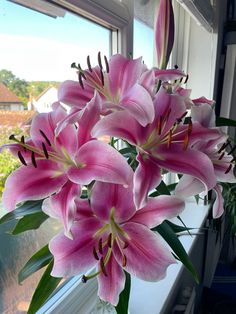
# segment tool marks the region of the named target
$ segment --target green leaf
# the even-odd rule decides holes
[[[161,181],[161,182],[156,189],[160,194],[161,195],[169,195],[171,194],[167,186],[164,182],[165,181]]]
[[[48,264],[53,260],[53,257],[50,251],[49,250],[48,245],[46,245],[33,255],[29,260],[24,266],[21,270],[18,275],[18,280],[19,284],[21,283],[32,274]]]
[[[42,223],[47,219],[50,217],[43,212],[39,212],[25,216],[19,220],[14,228],[10,233],[13,235],[16,235],[25,231],[39,228]]]
[[[185,232],[186,231],[192,230],[195,228],[191,228],[184,226],[180,226],[171,222],[167,220],[165,222],[169,225],[174,232],[175,233]]]
[[[116,307],[117,314],[128,314],[128,308],[130,292],[131,282],[131,278],[129,274],[130,273],[125,272],[126,279],[125,283],[125,287],[123,291],[121,293],[119,298],[119,302]]]
[[[234,120],[226,118],[220,117],[216,117],[216,126],[232,126],[236,127],[236,120]]]
[[[161,181],[161,182],[155,189],[156,191],[151,194],[150,193],[150,197],[155,197],[161,195],[169,195],[171,194],[167,186],[164,182],[165,181]]]
[[[183,225],[187,231],[190,236],[192,237],[192,236],[186,225],[179,215],[178,214],[177,219],[179,219],[179,220]]]
[[[53,277],[50,275],[53,265],[53,261],[51,261],[43,275],[33,295],[28,312],[28,314],[35,314],[36,312],[45,302],[56,288],[62,279],[63,278],[57,278]]]
[[[132,154],[136,155],[137,153],[135,148],[133,147],[126,147],[119,150],[119,152],[123,155],[128,154]]]
[[[182,244],[175,233],[165,220],[162,224],[152,229],[153,231],[157,231],[164,239],[170,246],[179,259],[190,272],[194,278],[197,283],[199,283],[199,280],[198,275],[184,248]]]
[[[42,210],[42,204],[43,200],[39,200],[41,201],[32,201],[26,202],[20,206],[18,207],[13,211],[3,216],[0,220],[0,224],[17,219],[21,218],[27,215],[30,215],[34,213],[41,212]]]

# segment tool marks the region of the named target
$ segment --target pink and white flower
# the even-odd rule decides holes
[[[98,282],[98,294],[100,298],[115,305],[118,303],[120,292],[124,289],[125,279],[124,270],[135,276],[148,281],[158,281],[164,277],[168,266],[176,261],[158,235],[150,230],[164,220],[178,215],[184,209],[184,203],[181,199],[174,196],[162,196],[155,198],[150,198],[145,207],[137,211],[133,202],[132,191],[132,187],[125,188],[120,185],[96,182],[92,189],[90,203],[82,204],[82,214],[80,207],[77,208],[78,218],[74,223],[71,229],[73,236],[73,240],[70,240],[61,233],[51,240],[49,246],[50,250],[54,257],[54,263],[52,275],[56,277],[65,277],[74,275],[85,272],[95,265],[97,269],[96,273],[87,277],[83,275],[83,281],[87,281],[89,278],[97,276]]]
[[[136,147],[138,154],[137,158],[139,165],[135,172],[134,181],[134,193],[135,203],[138,208],[145,206],[148,192],[156,187],[161,182],[161,169],[165,169],[177,173],[188,174],[200,180],[204,185],[206,190],[212,189],[216,183],[216,179],[212,163],[208,156],[200,151],[192,148],[193,144],[201,138],[206,136],[209,140],[219,137],[219,130],[204,128],[197,122],[186,124],[181,123],[181,119],[186,113],[185,99],[178,94],[171,94],[168,88],[161,87],[154,100],[155,110],[155,118],[153,123],[143,127],[131,116],[123,112],[113,113],[99,121],[95,126],[92,131],[93,136],[109,135],[119,137],[126,140]]]
[[[99,67],[91,68],[89,60],[87,70],[82,70],[80,67],[78,71],[79,78],[79,82],[70,81],[66,81],[60,86],[58,95],[59,101],[71,106],[73,116],[86,106],[87,102],[92,98],[95,90],[100,95],[102,102],[102,108],[101,113],[104,115],[114,111],[119,111],[123,110],[129,112],[140,124],[144,126],[153,121],[154,115],[154,110],[151,96],[148,91],[154,88],[154,82],[151,78],[153,73],[149,72],[143,77],[144,67],[141,58],[133,60],[126,58],[118,54],[113,56],[112,56],[109,62],[105,59],[106,69],[104,71],[99,54]]]
[[[63,108],[58,105],[52,112],[39,114],[33,120],[30,132],[31,138],[27,141],[19,141],[13,135],[12,137],[18,144],[7,145],[14,154],[18,155],[23,165],[9,176],[6,182],[2,200],[4,208],[10,211],[13,210],[18,203],[28,200],[36,200],[43,199],[50,196],[55,193],[62,193],[63,185],[72,183],[78,185],[76,189],[79,197],[80,191],[80,185],[84,185],[88,184],[93,180],[97,180],[105,182],[110,182],[118,184],[128,185],[132,176],[132,170],[127,163],[121,154],[107,144],[91,138],[90,131],[94,123],[100,118],[96,108],[97,99],[96,94],[92,101],[92,106],[85,109],[91,113],[89,114],[85,111],[82,122],[86,124],[85,128],[83,124],[77,129],[71,125],[67,125],[56,138],[55,133],[55,129],[59,121],[64,120],[67,114]],[[96,118],[90,119],[90,115],[94,114]]]

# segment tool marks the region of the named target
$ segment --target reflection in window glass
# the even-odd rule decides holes
[[[133,50],[134,58],[138,58],[138,57],[142,56],[144,62],[150,69],[153,65],[154,47],[153,43],[153,39],[154,33],[152,28],[139,21],[135,19],[134,22],[134,43]]]
[[[0,4],[0,40],[1,44],[0,61],[0,146],[7,142],[10,134],[20,135],[24,133],[27,137],[32,117],[39,112],[47,112],[51,110],[52,103],[56,100],[58,87],[61,82],[67,79],[77,79],[76,71],[70,67],[72,62],[80,63],[82,68],[86,68],[86,56],[90,55],[92,65],[96,65],[98,51],[110,57],[110,31],[85,19],[69,13],[62,9],[52,9],[49,15],[44,15],[8,1],[2,0]],[[0,313],[26,313],[34,290],[40,277],[40,272],[25,280],[22,286],[18,285],[17,274],[29,258],[33,254],[46,244],[49,240],[61,227],[58,223],[52,220],[48,220],[36,231],[31,231],[14,237],[4,233],[8,229],[9,224],[0,225]],[[6,150],[0,154],[0,199],[6,177],[19,166],[19,161],[12,157]],[[5,214],[0,201],[0,217]],[[50,17],[55,14],[55,18]]]

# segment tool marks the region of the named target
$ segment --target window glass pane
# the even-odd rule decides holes
[[[9,135],[14,134],[18,135],[23,134],[28,135],[31,119],[38,112],[46,112],[51,110],[52,103],[56,101],[58,85],[66,79],[77,79],[76,71],[70,67],[72,62],[80,63],[82,68],[86,67],[86,56],[90,55],[92,65],[97,65],[97,51],[110,57],[110,40],[111,34],[110,30],[100,26],[85,19],[67,12],[63,9],[51,8],[45,15],[8,1],[2,0],[0,4],[0,40],[1,44],[0,59],[0,146],[8,141]],[[45,245],[49,240],[62,227],[53,220],[48,220],[36,231],[30,231],[14,237],[4,233],[9,228],[9,224],[0,225],[0,313],[26,313],[34,290],[40,277],[40,272],[24,281],[22,286],[18,285],[17,274],[32,254]],[[14,158],[5,150],[0,155],[0,200],[6,178],[13,170],[19,166],[19,161]],[[5,214],[0,201],[0,217]],[[14,227],[15,222],[12,222],[10,227]],[[35,1],[42,4],[46,2]],[[50,15],[55,15],[54,19]]]
[[[155,53],[154,48],[154,21],[156,10],[156,8],[160,1],[152,0],[138,0],[134,2],[134,44],[133,42],[134,58],[142,56],[145,63],[150,69],[154,64],[154,57]]]
[[[134,41],[133,52],[134,58],[142,57],[145,64],[150,68],[153,66],[154,47],[153,42],[153,29],[141,22],[135,19],[134,22]]]

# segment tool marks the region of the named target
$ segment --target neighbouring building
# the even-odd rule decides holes
[[[23,104],[17,96],[2,83],[0,81],[0,110],[16,111],[23,110],[24,110],[24,106]]]
[[[44,112],[48,112],[52,111],[52,105],[57,99],[58,98],[57,93],[57,88],[53,86],[50,86],[42,92],[35,100],[35,98],[31,98],[28,103],[28,110],[35,110],[40,113]]]

